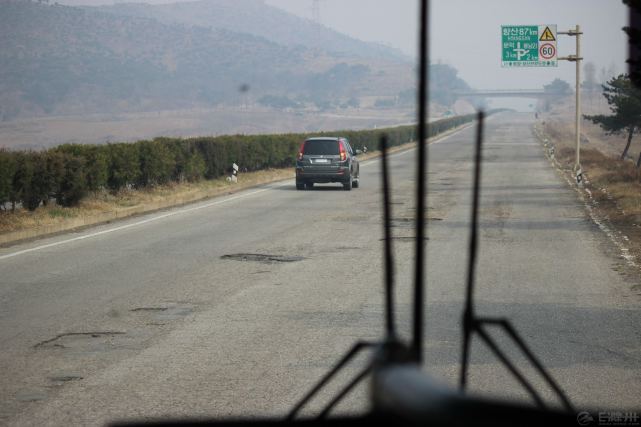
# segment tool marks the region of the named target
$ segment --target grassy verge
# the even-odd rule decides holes
[[[174,183],[142,190],[122,190],[115,194],[106,190],[90,194],[75,207],[61,207],[52,203],[33,212],[23,209],[18,210],[14,213],[0,215],[0,242],[5,243],[11,242],[13,237],[28,238],[27,234],[39,235],[47,234],[53,230],[63,230],[117,219],[230,193],[261,184],[288,178],[293,176],[291,168],[287,169],[271,169],[243,174],[237,184],[228,183],[225,179],[205,180],[194,183]]]
[[[586,139],[590,142],[582,144],[581,163],[585,178],[581,190],[590,206],[591,212],[599,221],[607,223],[608,227],[615,230],[614,238],[618,239],[625,256],[636,264],[641,266],[641,173],[629,159],[620,160],[610,142],[611,136],[605,135],[594,127],[586,126]],[[535,124],[535,131],[548,145],[548,153],[562,172],[573,179],[572,168],[575,160],[574,131],[572,123],[550,120]]]

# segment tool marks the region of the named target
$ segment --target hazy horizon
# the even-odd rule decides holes
[[[1,119],[86,115],[93,113],[132,115],[131,120],[138,124],[137,112],[175,111],[173,120],[155,119],[138,129],[110,118],[82,132],[64,122],[42,128],[31,122],[18,130],[19,136],[31,144],[36,134],[48,141],[63,142],[80,137],[94,136],[99,141],[124,140],[162,134],[175,135],[232,132],[288,131],[344,125],[328,118],[303,124],[293,118],[275,124],[271,119],[259,124],[239,120],[232,128],[188,110],[224,106],[232,109],[247,103],[256,106],[301,106],[318,112],[333,110],[349,117],[354,127],[383,125],[379,116],[363,117],[345,108],[353,97],[360,108],[385,111],[385,104],[404,100],[397,123],[411,122],[410,108],[414,100],[406,95],[417,82],[412,62],[400,62],[392,52],[313,28],[313,0],[221,0],[219,7],[197,5],[190,9],[202,11],[202,15],[184,17],[186,25],[164,27],[173,17],[149,12],[150,19],[144,26],[124,20],[119,25],[127,26],[123,34],[133,34],[111,40],[112,25],[80,28],[80,37],[68,39],[73,46],[69,52],[89,52],[89,57],[73,56],[77,64],[89,64],[96,68],[87,73],[84,65],[71,66],[69,61],[61,63],[70,69],[61,72],[54,58],[49,61],[37,51],[42,44],[33,44],[35,64],[7,63],[16,67],[12,75],[18,77],[29,70],[49,70],[25,85],[16,77],[12,91],[6,91],[0,114]],[[582,57],[595,65],[598,81],[626,70],[627,39],[621,29],[627,22],[627,8],[618,0],[568,0],[559,5],[549,0],[489,0],[482,2],[432,0],[430,38],[432,63],[445,63],[457,69],[459,78],[445,66],[448,84],[438,83],[438,89],[451,90],[454,86],[481,89],[538,89],[558,77],[575,86],[575,64],[560,60],[558,68],[500,68],[501,24],[556,24],[561,32],[579,23],[582,27]],[[317,0],[320,24],[358,40],[381,43],[405,53],[410,61],[416,57],[418,0]],[[121,65],[92,56],[93,49],[101,43],[114,43],[117,52],[145,51],[147,68],[140,69],[134,55],[127,56]],[[35,39],[59,44],[51,52],[67,52],[63,33],[55,32],[69,24],[63,23],[44,34],[35,19],[18,24],[37,35]],[[456,113],[469,111],[473,106],[462,101],[455,105],[432,90],[431,114],[437,116],[450,109]],[[488,108],[506,107],[528,112],[538,107],[534,99],[490,98]],[[194,37],[183,32],[207,24],[238,32],[238,37],[223,42],[212,32],[200,32]],[[575,38],[559,35],[559,56],[574,54]],[[66,5],[108,5],[125,2],[109,0],[59,0]],[[333,66],[347,67],[346,62],[360,62],[362,66],[340,70],[341,84],[330,74]],[[195,0],[150,0],[137,2],[150,4],[183,3]],[[236,89],[248,81],[253,82],[251,92],[240,97]],[[20,31],[12,31],[11,24],[5,26],[8,41],[19,40]],[[14,141],[17,137],[11,127],[5,127],[4,141]],[[82,76],[77,85],[68,85],[68,76],[78,71]],[[326,55],[319,64],[315,48],[324,46]],[[175,69],[175,52],[182,52],[181,67]],[[8,43],[6,49],[22,50],[20,43]],[[123,70],[129,70],[125,80],[118,77]],[[149,37],[142,35],[140,26],[148,30]],[[103,51],[113,53],[113,46],[106,46]],[[291,19],[280,10],[302,19]],[[194,41],[198,47],[186,49]]]
[[[621,28],[627,24],[627,7],[617,0],[568,0],[561,2],[550,0],[487,0],[479,3],[461,0],[433,0],[431,10],[431,58],[433,63],[444,62],[458,69],[462,78],[475,88],[529,88],[540,87],[557,77],[574,84],[575,67],[573,63],[561,60],[557,69],[503,69],[500,65],[500,26],[507,24],[557,24],[559,31],[566,30],[579,23],[582,29],[582,54],[585,62],[593,62],[597,70],[597,78],[602,71],[626,72],[627,39]],[[417,25],[417,0],[319,0],[319,16],[322,25],[361,40],[375,42],[398,49],[410,57],[416,55]],[[262,0],[268,4],[307,19],[312,19],[312,0]],[[575,37],[560,36],[558,42],[560,56],[575,54]],[[124,3],[110,0],[61,0],[62,5],[90,5]],[[154,4],[186,2],[194,0],[149,0],[129,2]]]
[[[481,2],[458,0],[433,0],[431,10],[431,62],[442,62],[452,65],[458,69],[462,78],[475,88],[523,88],[538,87],[558,77],[574,84],[575,65],[566,61],[560,61],[557,69],[502,69],[500,65],[500,26],[514,24],[557,24],[559,31],[569,29],[578,23],[584,32],[581,49],[584,62],[593,62],[599,72],[603,68],[614,68],[616,72],[624,72],[626,68],[627,39],[621,28],[627,24],[627,8],[620,1],[608,0],[568,0],[561,2],[549,0],[488,0]],[[365,41],[377,41],[399,49],[411,56],[415,56],[417,35],[417,2],[408,0],[348,0],[320,0],[320,23],[336,30]],[[266,0],[267,3],[304,17],[311,18],[311,0]],[[560,55],[564,56],[575,53],[575,37],[559,36],[558,45]],[[360,19],[354,19],[358,12]]]

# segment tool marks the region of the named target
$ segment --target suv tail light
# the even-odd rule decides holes
[[[339,141],[339,145],[340,161],[344,161],[347,159],[345,147],[342,141]]]
[[[297,158],[298,160],[302,160],[303,158],[303,156],[305,143],[304,141],[300,146]]]

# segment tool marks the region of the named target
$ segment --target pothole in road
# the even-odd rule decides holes
[[[168,307],[166,310],[159,312],[154,316],[156,320],[161,321],[167,321],[176,320],[187,316],[193,313],[195,309],[193,306],[188,306],[185,305],[181,306]]]
[[[242,253],[232,254],[224,255],[219,258],[223,259],[227,259],[239,261],[245,261],[258,262],[266,264],[285,263],[295,262],[304,260],[306,258],[299,256],[288,256],[278,255],[264,254]]]
[[[408,242],[412,242],[416,240],[416,237],[414,236],[393,236],[392,239],[394,241]],[[428,237],[424,237],[423,240],[429,240],[429,238]],[[386,239],[382,238],[378,240],[381,241],[385,240]]]
[[[21,392],[16,395],[16,399],[21,402],[33,402],[42,401],[47,399],[47,394],[43,392],[35,391],[27,391],[25,392]]]
[[[393,218],[391,222],[391,226],[399,228],[413,228],[415,225],[416,219],[412,217],[401,217],[399,218]],[[425,220],[426,222],[435,221],[442,221],[443,219],[439,217],[426,217]]]
[[[415,218],[393,218],[391,221],[391,226],[394,227],[413,227],[415,222]]]
[[[162,322],[176,320],[185,317],[191,314],[195,311],[195,305],[180,303],[167,303],[159,306],[146,306],[133,308],[130,311],[143,316],[152,315],[152,319],[158,322],[149,324],[155,326],[161,326],[165,324]]]
[[[68,382],[81,380],[84,378],[80,375],[76,374],[62,374],[60,375],[54,376],[49,378],[50,381],[56,385],[61,385]]]
[[[52,348],[75,349],[86,349],[109,346],[114,344],[113,340],[120,336],[126,335],[125,332],[113,331],[98,331],[96,332],[72,332],[60,334],[48,340],[43,341],[35,345],[36,348]]]

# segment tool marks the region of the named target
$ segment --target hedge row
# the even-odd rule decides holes
[[[194,181],[217,178],[229,173],[230,165],[235,162],[245,171],[293,166],[300,143],[311,134],[284,134],[280,135],[242,135],[183,139],[177,138],[159,138],[131,143],[117,143],[104,145],[72,144],[63,145],[44,151],[10,151],[0,148],[0,207],[4,208],[9,204],[14,208],[18,203],[30,210],[34,210],[42,204],[46,205],[52,199],[62,206],[75,206],[88,192],[106,189],[116,192],[125,188],[146,188],[171,182]],[[392,128],[373,130],[326,132],[313,134],[317,136],[341,135],[348,138],[355,149],[378,149],[380,134],[387,133],[390,146],[399,145],[416,139],[416,126],[401,126]],[[448,118],[429,123],[429,137],[475,119],[474,114]]]

